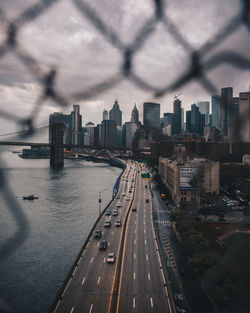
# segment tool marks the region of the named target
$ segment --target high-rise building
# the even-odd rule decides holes
[[[112,120],[103,120],[101,126],[101,146],[105,148],[113,148],[117,146],[117,125],[116,121]]]
[[[211,99],[212,107],[212,126],[216,127],[218,130],[220,126],[220,107],[221,107],[220,103],[221,99],[219,95],[212,95]]]
[[[200,113],[205,115],[205,125],[208,125],[209,123],[209,116],[210,112],[209,108],[210,104],[209,101],[201,101],[197,103],[197,104],[199,108]]]
[[[182,127],[182,115],[181,100],[177,99],[175,99],[173,105],[173,112],[171,128],[172,130],[172,135],[179,135],[181,133]]]
[[[159,131],[160,129],[160,105],[159,103],[149,102],[145,102],[143,105],[143,122],[144,128],[145,128],[149,131]]]
[[[228,113],[230,100],[233,98],[233,88],[231,87],[221,88],[221,99],[220,118],[220,129],[223,136],[227,136],[228,134]]]
[[[173,105],[173,113],[176,114],[181,114],[181,100],[177,99],[175,99]]]
[[[90,121],[86,124],[85,129],[86,131],[84,137],[85,135],[87,139],[88,137],[88,143],[85,139],[84,141],[84,145],[89,146],[94,146],[94,140],[95,130],[95,126],[93,122]],[[88,135],[86,134],[87,132],[88,134]]]
[[[74,104],[76,105],[73,105],[72,118],[72,143],[73,145],[77,145],[79,144],[80,130],[81,126],[80,125],[80,106],[78,104]]]
[[[105,109],[104,108],[103,115],[103,120],[108,120],[109,119],[108,116],[108,111]]]
[[[136,106],[136,104],[135,104],[131,114],[131,121],[129,121],[133,124],[138,124],[139,120],[139,114],[138,110]]]
[[[195,133],[200,135],[203,136],[203,128],[205,125],[205,114],[201,114],[197,105],[196,104],[192,104],[191,106],[191,110],[190,111],[186,111],[186,131],[191,133]]]
[[[115,121],[116,121],[117,125],[118,126],[122,127],[122,112],[119,107],[119,105],[117,99],[116,99],[114,103],[113,107],[109,112],[109,119]]]
[[[240,126],[239,130],[240,134],[240,140],[243,142],[249,143],[250,141],[250,118],[249,120],[250,114],[250,92],[241,92],[239,95],[239,114]]]

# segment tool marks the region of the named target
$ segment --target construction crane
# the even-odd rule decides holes
[[[179,93],[179,94],[174,96],[174,99],[176,99],[183,93]]]

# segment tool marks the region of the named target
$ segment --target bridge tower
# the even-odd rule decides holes
[[[64,165],[64,153],[63,142],[64,128],[64,124],[62,123],[56,123],[51,125],[50,124],[51,143],[50,162],[51,167],[56,168],[62,168]]]

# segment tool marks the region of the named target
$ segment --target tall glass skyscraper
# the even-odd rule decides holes
[[[122,127],[122,112],[119,108],[119,105],[117,99],[116,99],[114,103],[113,107],[109,112],[109,119],[113,121],[116,121],[117,125],[118,126]]]
[[[143,122],[144,128],[145,128],[150,131],[150,130],[155,131],[160,131],[160,105],[159,103],[149,102],[144,102],[143,107]]]
[[[212,95],[211,99],[212,107],[212,126],[217,127],[215,128],[219,129],[220,113],[220,96],[218,95]]]

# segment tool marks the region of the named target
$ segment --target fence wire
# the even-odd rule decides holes
[[[241,11],[231,18],[232,19],[199,49],[195,50],[179,30],[168,15],[168,10],[165,0],[152,0],[154,9],[151,15],[138,32],[130,44],[124,44],[117,31],[105,23],[100,15],[83,0],[71,0],[71,2],[81,15],[83,19],[87,19],[111,46],[117,49],[122,57],[123,62],[114,75],[97,84],[88,87],[84,86],[79,90],[66,95],[56,88],[57,78],[57,68],[49,67],[45,73],[39,63],[23,45],[18,35],[27,23],[32,23],[42,14],[46,13],[53,5],[62,2],[58,0],[40,0],[18,14],[16,18],[9,20],[0,4],[0,18],[2,30],[5,36],[4,40],[0,43],[0,67],[5,56],[11,53],[17,58],[40,86],[42,91],[34,104],[30,115],[21,120],[14,112],[10,113],[0,109],[1,118],[11,123],[15,123],[20,132],[19,139],[34,136],[36,120],[46,100],[51,100],[63,109],[73,102],[87,100],[112,88],[126,79],[139,88],[148,91],[155,97],[161,97],[170,92],[174,92],[194,80],[209,93],[218,94],[217,88],[207,76],[210,71],[222,64],[229,64],[239,69],[250,69],[250,59],[245,57],[238,53],[228,50],[216,52],[211,55],[211,51],[233,34],[243,25],[250,31],[250,0],[241,0]],[[166,31],[181,45],[188,55],[190,63],[189,68],[184,72],[171,84],[167,84],[162,88],[155,87],[134,72],[134,62],[135,56],[144,46],[147,41],[154,33],[159,22],[163,25]],[[0,247],[0,262],[4,260],[24,242],[29,233],[29,223],[20,205],[15,198],[8,184],[8,179],[4,172],[4,166],[1,161],[0,170],[0,190],[15,221],[17,226],[17,232]],[[5,303],[4,308],[8,307],[5,300],[1,299],[0,304]],[[246,116],[241,119],[243,123],[250,117]]]

